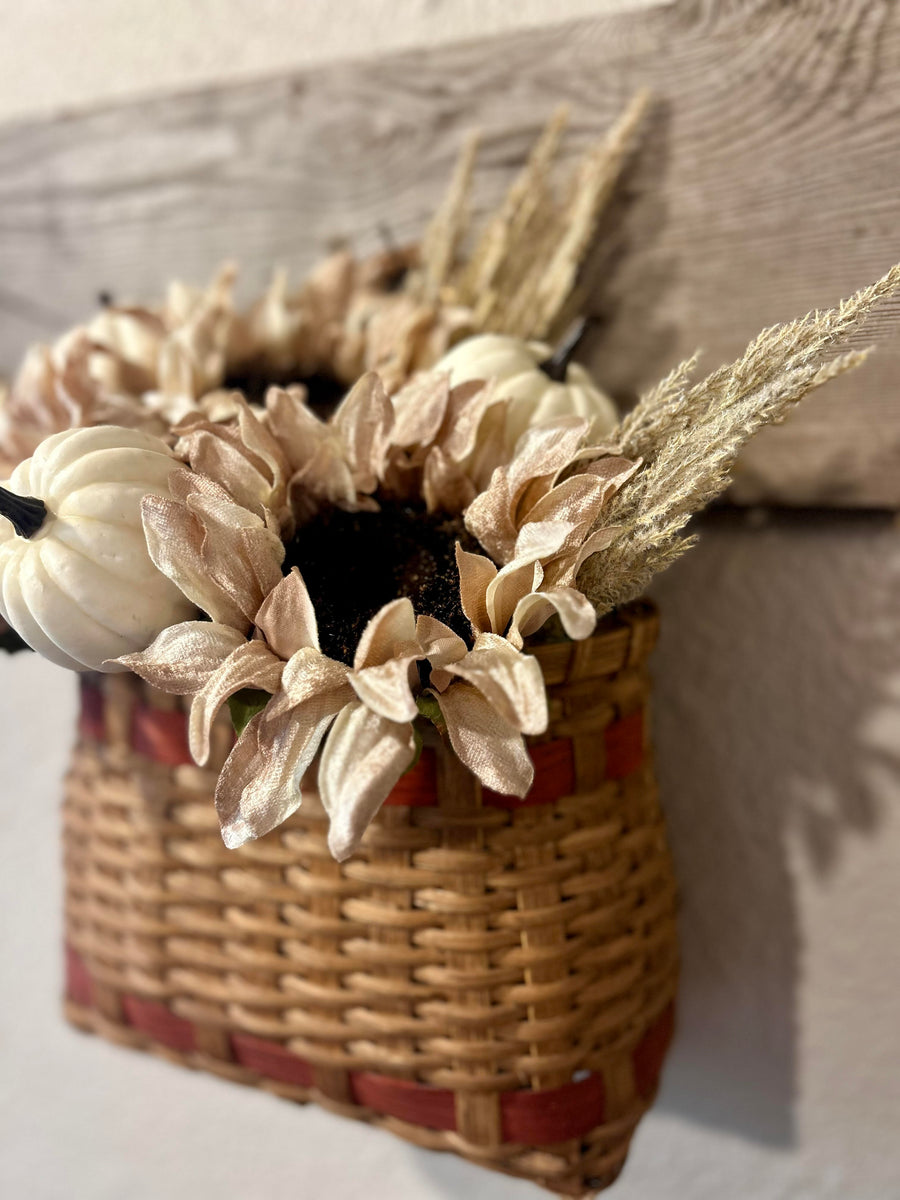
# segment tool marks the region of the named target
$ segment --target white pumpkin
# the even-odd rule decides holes
[[[61,431],[45,439],[30,458],[17,466],[0,497],[0,510],[7,519],[0,520],[0,611],[10,626],[35,650],[57,664],[76,670],[121,670],[103,666],[106,660],[144,649],[162,629],[196,612],[180,591],[150,560],[141,521],[140,504],[145,494],[167,495],[169,474],[180,465],[162,440],[140,431],[110,425]]]
[[[506,450],[511,453],[521,434],[529,427],[557,417],[574,414],[588,418],[592,421],[590,433],[592,440],[602,439],[618,423],[618,415],[612,400],[597,388],[586,369],[567,360],[577,336],[557,352],[544,343],[495,334],[482,334],[467,339],[454,346],[433,368],[437,371],[449,371],[451,387],[477,378],[499,380],[501,395],[510,400],[506,418]]]

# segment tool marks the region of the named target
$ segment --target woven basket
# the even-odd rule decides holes
[[[377,1124],[423,1147],[452,1151],[484,1166],[529,1179],[563,1195],[582,1195],[612,1183],[622,1166],[635,1125],[652,1100],[672,1029],[677,963],[674,882],[646,739],[647,657],[655,639],[657,618],[648,604],[637,604],[606,620],[592,640],[536,648],[548,687],[552,723],[547,736],[532,743],[536,783],[524,803],[487,792],[440,744],[429,748],[392,793],[354,858],[338,865],[326,850],[327,821],[315,794],[276,832],[233,852],[220,841],[212,800],[215,774],[230,749],[230,725],[217,726],[210,768],[200,769],[189,760],[183,706],[129,676],[84,676],[82,716],[65,801],[69,1018],[82,1029],[289,1098]]]

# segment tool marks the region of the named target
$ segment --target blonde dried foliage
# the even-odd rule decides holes
[[[409,277],[408,290],[417,300],[469,307],[474,313],[474,327],[481,332],[497,331],[524,338],[547,338],[556,331],[575,294],[579,268],[624,165],[633,137],[649,105],[649,92],[639,92],[605,139],[579,161],[560,199],[550,177],[569,118],[565,107],[557,110],[533,148],[526,163],[467,254],[461,252],[468,216],[470,187],[477,141],[471,138],[464,148],[447,197],[433,220],[422,243],[422,268]]]
[[[827,312],[815,312],[790,323],[765,329],[750,343],[742,357],[691,386],[689,380],[697,357],[681,364],[639,402],[611,437],[616,452],[645,464],[604,513],[602,526],[618,525],[623,532],[604,553],[593,556],[583,567],[577,584],[602,613],[641,594],[652,576],[678,558],[693,542],[681,536],[686,522],[726,488],[738,451],[762,426],[783,421],[795,404],[812,389],[861,364],[869,351],[846,351],[826,360],[825,354],[841,346],[877,303],[892,295],[900,285],[900,263],[879,280]]]
[[[456,165],[448,193],[426,229],[421,245],[421,270],[410,276],[408,289],[415,299],[430,303],[437,303],[451,275],[459,246],[468,225],[471,184],[481,136],[476,132],[468,136]]]

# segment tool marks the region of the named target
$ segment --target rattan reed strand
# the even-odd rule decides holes
[[[230,748],[229,726],[218,725],[210,768],[162,761],[134,738],[137,711],[177,728],[181,702],[150,690],[133,676],[94,677],[101,701],[93,727],[82,726],[65,792],[66,932],[73,966],[66,1012],[74,1023],[104,1037],[297,1100],[373,1122],[421,1146],[452,1151],[484,1166],[527,1178],[561,1194],[580,1196],[609,1184],[621,1169],[635,1125],[651,1100],[664,1046],[677,975],[674,882],[646,739],[647,657],[657,633],[654,610],[640,603],[605,621],[592,640],[536,647],[548,686],[552,726],[532,750],[570,756],[553,799],[521,806],[491,795],[440,745],[432,749],[432,803],[392,796],[351,861],[334,863],[326,847],[326,817],[314,792],[282,828],[234,852],[222,846],[212,801],[216,772]],[[639,737],[638,753],[617,754],[617,736]]]

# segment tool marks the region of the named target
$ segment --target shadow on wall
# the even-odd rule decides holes
[[[797,994],[803,971],[803,938],[789,864],[789,844],[797,835],[815,873],[825,875],[836,864],[846,837],[876,832],[884,794],[900,791],[900,743],[891,733],[900,718],[900,538],[889,518],[868,514],[781,514],[762,526],[750,516],[722,510],[703,519],[700,544],[655,585],[662,612],[662,637],[653,665],[656,684],[654,719],[659,777],[681,888],[683,959],[679,1033],[664,1079],[660,1105],[680,1115],[774,1145],[791,1145],[797,1052]]]

